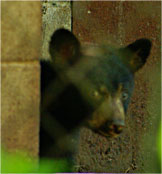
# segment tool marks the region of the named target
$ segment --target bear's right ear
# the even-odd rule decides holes
[[[131,71],[134,73],[139,70],[139,69],[143,67],[144,63],[145,64],[148,57],[149,56],[152,44],[150,40],[144,38],[142,39],[136,40],[136,41],[128,45],[127,47],[123,48],[120,49],[121,52],[119,53],[122,53],[122,57],[123,61],[128,67],[130,70]]]
[[[58,63],[64,64],[65,63],[71,65],[75,63],[79,57],[80,53],[80,44],[77,38],[71,32],[67,30],[62,28],[55,31],[51,38],[51,40],[49,46],[49,52],[52,58],[52,60]]]

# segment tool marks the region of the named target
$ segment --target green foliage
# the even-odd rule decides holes
[[[28,172],[31,173],[36,171],[37,169],[37,162],[36,160],[32,160],[29,158],[28,158],[26,154],[22,152],[8,153],[3,150],[1,152],[1,172],[4,173],[19,173],[24,172],[24,173]]]
[[[147,114],[148,112],[147,119],[147,131],[144,138],[143,137],[143,142],[142,146],[144,149],[144,166],[143,168],[146,173],[161,173],[161,68],[160,63],[156,65],[148,72],[147,77],[147,81],[148,79],[150,89],[148,97],[147,106]]]
[[[65,160],[56,160],[46,159],[42,159],[40,162],[39,168],[38,172],[41,173],[46,173],[61,172],[65,172],[69,171],[69,167],[70,168],[67,161]]]
[[[160,124],[158,134],[157,140],[158,152],[158,158],[160,163],[161,163],[161,122]],[[161,165],[162,164],[160,164],[160,165]]]
[[[69,166],[67,161],[62,159],[62,160],[41,159],[39,163],[38,164],[38,160],[31,158],[24,152],[21,152],[19,151],[15,153],[7,153],[6,151],[2,150],[1,151],[1,173],[46,173],[61,172],[65,172],[69,171]]]

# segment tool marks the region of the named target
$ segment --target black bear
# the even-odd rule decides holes
[[[99,46],[81,47],[80,43],[76,37],[69,31],[65,29],[59,29],[53,33],[51,38],[49,50],[52,60],[50,61],[41,61],[41,117],[40,140],[40,156],[60,158],[65,157],[72,158],[72,154],[76,151],[78,133],[77,132],[78,127],[87,126],[95,132],[107,137],[112,137],[121,133],[125,124],[124,121],[128,106],[132,93],[134,85],[134,73],[140,69],[145,63],[150,53],[151,43],[148,39],[140,39],[125,47],[118,49],[103,45]]]

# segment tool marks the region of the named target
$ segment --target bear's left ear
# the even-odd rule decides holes
[[[149,56],[152,44],[150,40],[144,38],[142,39],[136,40],[136,41],[124,48],[120,49],[122,52],[122,58],[124,62],[129,68],[131,71],[131,72],[135,73],[137,71],[141,68],[142,68],[144,64],[145,64],[148,57]]]

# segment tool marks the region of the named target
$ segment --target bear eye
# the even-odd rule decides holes
[[[123,92],[122,95],[122,100],[127,100],[128,98],[128,93],[127,92]]]
[[[94,98],[95,97],[98,97],[99,95],[99,93],[96,89],[93,93]]]

